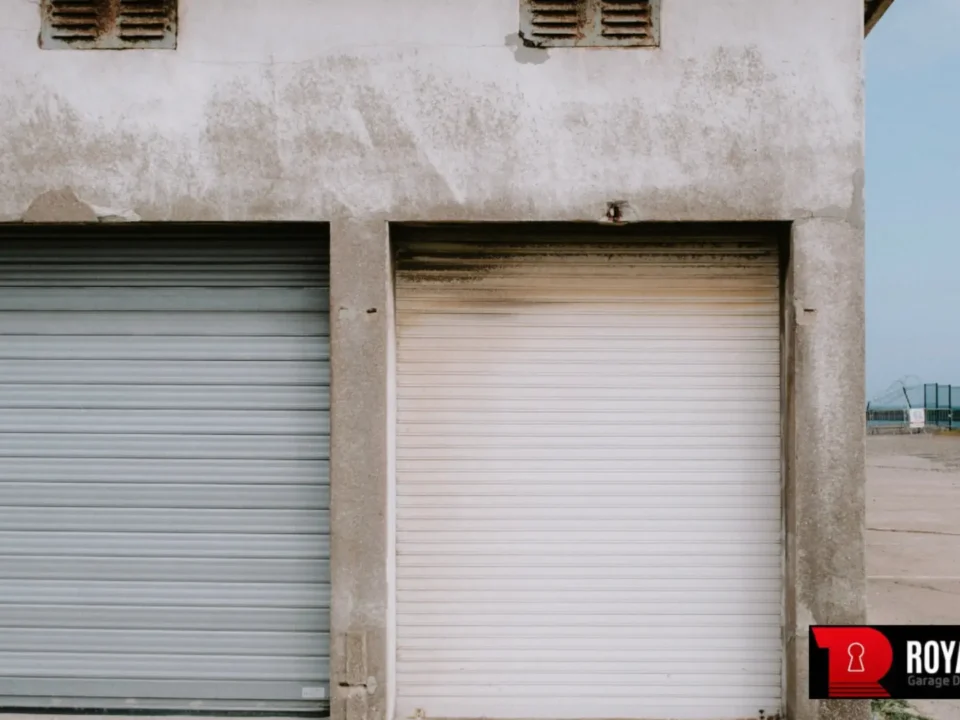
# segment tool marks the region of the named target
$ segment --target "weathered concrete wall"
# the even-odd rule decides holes
[[[0,218],[18,218],[37,195],[67,186],[95,206],[133,210],[146,220],[324,219],[377,214],[394,219],[595,219],[609,199],[628,199],[640,217],[706,219],[782,218],[812,215],[845,218],[855,207],[861,158],[861,2],[854,0],[666,0],[663,4],[661,49],[535,51],[517,46],[518,0],[484,2],[357,0],[347,3],[310,0],[181,0],[179,48],[175,51],[39,51],[39,2],[0,0]]]
[[[179,48],[173,51],[82,52],[38,50],[39,2],[0,0],[0,220],[89,220],[100,217],[152,220],[315,220],[332,222],[333,446],[334,712],[340,717],[380,719],[389,712],[389,349],[390,344],[388,222],[456,220],[600,220],[610,201],[626,201],[626,220],[796,220],[787,293],[787,360],[792,392],[787,429],[788,711],[794,717],[849,717],[864,713],[862,705],[806,701],[806,624],[861,620],[863,609],[862,508],[863,460],[863,105],[861,72],[862,0],[663,0],[661,49],[532,51],[519,45],[517,0],[392,2],[388,0],[181,0]]]

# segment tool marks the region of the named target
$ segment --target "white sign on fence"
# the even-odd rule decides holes
[[[909,423],[911,429],[922,429],[925,425],[925,409],[909,409]]]

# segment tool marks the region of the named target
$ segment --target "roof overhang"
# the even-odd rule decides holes
[[[865,0],[865,36],[868,35],[873,28],[879,21],[889,7],[893,4],[894,0]]]

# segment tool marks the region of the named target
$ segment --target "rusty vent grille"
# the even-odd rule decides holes
[[[521,0],[521,37],[527,45],[535,47],[630,47],[659,45],[659,14],[660,0]]]
[[[653,4],[651,0],[601,0],[601,35],[613,43],[630,45],[637,44],[648,44],[654,36],[654,21]]]
[[[531,37],[541,41],[558,43],[571,44],[582,37],[582,30],[585,24],[585,4],[579,0],[529,0],[529,33]]]
[[[42,0],[42,12],[41,47],[52,49],[176,49],[177,0]]]

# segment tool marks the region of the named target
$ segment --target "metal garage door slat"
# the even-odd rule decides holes
[[[64,409],[36,410],[32,409],[0,410],[0,432],[42,433],[115,434],[191,434],[280,435],[301,434],[307,429],[313,429],[315,433],[329,434],[329,416],[325,410],[304,411],[300,410],[238,410],[158,409],[149,406],[141,409],[109,410],[89,409],[78,410]]]
[[[50,555],[56,553],[63,556],[81,556],[104,555],[123,557],[215,557],[232,558],[241,557],[264,558],[329,558],[329,536],[320,534],[309,540],[294,534],[191,533],[65,532],[15,532],[0,532],[0,544],[5,555]]]
[[[72,229],[73,240],[52,230],[15,229],[0,249],[0,487],[0,703],[8,707],[285,712],[324,710],[329,674],[329,337],[326,238],[311,228],[255,238],[256,225],[239,231],[221,226],[208,230],[143,227],[139,229]]]
[[[231,312],[157,312],[129,311],[99,311],[84,318],[84,334],[88,339],[103,336],[146,336],[154,338],[165,336],[216,336],[256,338],[265,337],[272,339],[291,337],[312,343],[323,342],[329,334],[328,317],[320,311],[255,313]],[[27,334],[33,336],[74,336],[76,331],[76,317],[72,312],[0,311],[0,333],[7,335]]]
[[[35,697],[57,698],[64,707],[81,707],[90,703],[90,696],[105,697],[120,696],[126,698],[150,698],[149,704],[145,701],[139,703],[162,708],[182,702],[183,695],[193,698],[204,708],[215,710],[230,710],[265,707],[273,711],[303,711],[303,702],[271,701],[267,706],[261,699],[265,697],[296,697],[301,691],[302,683],[298,681],[275,681],[207,679],[201,680],[173,680],[159,679],[147,681],[123,678],[73,678],[51,679],[40,677],[0,677],[0,693],[11,707],[28,707],[36,703]]]
[[[62,286],[50,287],[58,282],[56,278],[50,278],[50,286],[39,288],[10,287],[0,288],[0,311],[81,313],[98,311],[117,312],[215,312],[234,313],[285,312],[322,312],[328,310],[328,294],[325,288],[296,287],[292,288],[259,287],[235,288],[230,286],[206,288],[145,286],[96,288]]]
[[[184,387],[200,387],[238,384],[312,386],[320,383],[329,385],[329,362],[325,360],[258,361],[254,360],[192,360],[188,362],[145,360],[128,360],[113,362],[98,360],[0,360],[0,376],[5,384],[29,384],[33,385],[64,384],[64,377],[69,377],[72,383],[102,385],[141,383],[148,386],[178,384]]]
[[[57,483],[84,482],[98,483],[110,478],[121,477],[124,483],[167,483],[174,477],[178,483],[205,484],[315,484],[318,477],[324,478],[327,471],[326,460],[281,460],[249,459],[245,460],[152,458],[58,458],[52,457],[32,458],[8,458],[4,460],[5,480],[19,482],[31,481]],[[321,485],[328,489],[327,482]]]
[[[666,717],[696,720],[778,714],[781,703],[782,524],[780,486],[780,386],[778,252],[773,242],[654,240],[589,244],[504,237],[469,243],[446,234],[438,243],[411,234],[399,249],[397,280],[397,486],[396,490],[397,716],[555,718]]]
[[[92,482],[72,483],[27,483],[12,481],[5,481],[0,484],[0,508],[21,507],[65,508],[82,507],[85,502],[97,508],[168,508],[171,497],[177,497],[179,508],[244,509],[325,509],[329,507],[329,492],[327,488],[313,484],[242,484],[196,485],[185,483],[96,483]]]
[[[310,410],[326,412],[330,401],[328,386],[233,385],[205,386],[160,385],[72,385],[60,384],[32,385],[28,384],[14,385],[0,383],[0,395],[3,399],[4,412],[12,411],[54,409],[59,410],[110,410],[121,409],[136,410],[150,407],[152,411],[173,410],[187,411],[208,410],[230,411],[235,410]]]
[[[152,605],[72,606],[68,608],[61,604],[4,605],[4,616],[10,625],[24,628],[89,629],[145,631],[150,630],[197,631],[235,631],[238,627],[247,632],[314,632],[326,634],[329,623],[329,610],[321,608],[306,614],[302,608],[194,607],[187,614],[179,607]],[[63,682],[65,686],[70,684],[70,678],[52,678],[49,683]],[[195,696],[185,692],[180,698]],[[153,680],[147,679],[142,682],[148,684]]]

